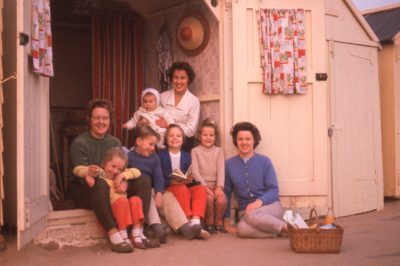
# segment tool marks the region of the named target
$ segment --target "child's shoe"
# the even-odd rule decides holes
[[[217,232],[222,233],[228,233],[228,231],[222,226],[216,226],[215,229]]]
[[[212,234],[216,234],[217,232],[216,227],[215,229],[214,225],[208,225],[204,228],[208,233]]]
[[[201,229],[199,235],[196,237],[199,239],[208,239],[210,237],[210,233],[205,230]]]

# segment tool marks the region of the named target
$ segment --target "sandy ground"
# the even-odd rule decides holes
[[[20,251],[16,251],[15,244],[15,238],[8,237],[8,245],[6,250],[0,252],[0,265],[99,265],[191,265],[351,265],[400,265],[400,200],[385,203],[384,211],[366,213],[337,219],[336,223],[344,227],[345,231],[341,253],[337,254],[297,254],[290,249],[288,237],[267,239],[240,239],[228,234],[218,234],[207,240],[199,240],[187,241],[178,236],[170,237],[168,243],[160,248],[149,250],[136,250],[129,254],[117,254],[110,251],[108,245],[98,245],[86,248],[66,247],[61,249],[53,250],[30,244]]]

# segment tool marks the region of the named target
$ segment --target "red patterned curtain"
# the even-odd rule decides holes
[[[93,15],[92,22],[92,45],[93,55],[92,59],[93,79],[93,99],[104,98],[110,100],[113,104],[115,113],[110,133],[120,139],[123,145],[130,147],[132,143],[131,137],[126,130],[122,130],[122,124],[128,120],[138,106],[141,92],[143,85],[143,23],[142,18],[115,14],[109,14],[105,15]]]
[[[306,92],[306,51],[305,28],[305,14],[303,9],[295,9],[291,10],[281,9],[260,9],[261,49],[264,85],[263,92],[267,94],[292,94],[297,93],[302,94]]]

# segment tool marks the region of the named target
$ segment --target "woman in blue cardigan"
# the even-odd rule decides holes
[[[230,201],[231,193],[234,192],[239,204],[239,215],[240,219],[237,229],[237,233],[239,237],[243,237],[258,238],[276,236],[278,233],[287,232],[287,227],[282,218],[283,212],[279,198],[279,191],[276,173],[270,159],[266,156],[256,153],[254,149],[257,147],[261,139],[260,133],[256,126],[248,122],[241,122],[234,125],[232,133],[233,142],[238,151],[238,155],[232,157],[226,161],[226,166],[225,191],[229,205]],[[232,227],[229,219],[230,211],[230,206],[228,206],[225,216],[224,225],[228,232],[235,232],[236,230]]]

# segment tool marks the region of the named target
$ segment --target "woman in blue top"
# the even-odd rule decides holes
[[[239,214],[240,220],[237,228],[237,233],[239,237],[246,237],[257,238],[274,236],[279,233],[283,232],[287,232],[287,227],[282,218],[283,212],[279,198],[279,191],[277,179],[275,171],[271,161],[268,157],[254,152],[261,139],[260,133],[256,126],[248,122],[239,122],[233,126],[232,134],[233,142],[238,151],[238,155],[231,158],[226,161],[226,166],[225,191],[229,205],[231,193],[234,191],[239,204]],[[225,216],[224,225],[229,232],[235,232],[236,230],[232,227],[229,219],[230,211],[230,206],[228,206]]]

